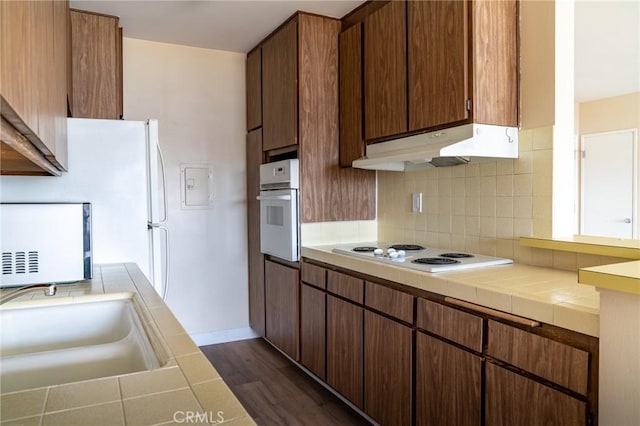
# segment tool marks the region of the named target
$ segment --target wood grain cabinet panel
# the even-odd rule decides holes
[[[1,1],[0,6],[1,13],[0,17],[2,25],[0,29],[1,35],[0,43],[1,49],[0,62],[1,66],[0,81],[2,104],[2,115],[5,116],[12,111],[16,118],[7,117],[17,130],[23,134],[36,133],[38,128],[38,118],[37,87],[33,83],[37,58],[32,54],[37,32],[34,3],[19,1]]]
[[[364,300],[364,280],[334,271],[328,271],[327,286],[328,291],[348,299],[357,303],[362,304]]]
[[[518,2],[514,0],[497,1],[489,0],[475,0],[471,2],[472,8],[472,16],[471,20],[473,45],[472,49],[473,91],[473,121],[479,123],[513,126],[518,126],[518,43]]]
[[[115,119],[121,118],[122,84],[119,80],[121,76],[121,38],[121,33],[118,28],[119,18],[112,16],[104,15],[71,9],[72,72],[72,116],[82,118]]]
[[[367,17],[364,22],[364,66],[365,140],[382,138],[407,131],[406,29],[405,6],[405,1],[392,1]]]
[[[67,37],[69,1],[44,0],[35,2],[19,1],[3,1],[0,6],[1,31],[0,40],[0,112],[8,127],[3,129],[2,150],[9,161],[1,165],[2,174],[59,174],[57,170],[66,170],[67,164],[66,136],[67,94],[67,67],[69,42]]]
[[[261,48],[257,47],[247,55],[246,66],[246,81],[247,103],[246,107],[247,121],[247,129],[252,130],[262,125],[262,63]]]
[[[327,294],[327,383],[337,391],[357,406],[363,409],[363,312],[363,308]]]
[[[589,353],[563,343],[530,333],[514,327],[490,320],[488,324],[488,340],[487,355],[488,355],[558,384],[583,395],[587,395],[587,388],[589,368]]]
[[[486,370],[485,424],[493,426],[509,426],[554,425],[561,426],[572,425],[586,425],[586,403],[491,363],[486,363]]]
[[[282,155],[295,156],[300,160],[299,218],[302,223],[375,219],[375,171],[340,167],[338,73],[338,40],[341,24],[337,19],[299,12],[261,44],[262,54],[262,107],[263,147],[269,161]]]
[[[416,408],[416,425],[441,425],[472,426],[481,424],[482,402],[481,388],[483,359],[477,356],[422,333],[416,333],[416,388],[415,392]]]
[[[367,281],[365,295],[365,305],[379,311],[408,323],[413,323],[413,313],[414,297],[406,293],[378,284]]]
[[[422,298],[418,298],[417,303],[416,326],[446,339],[462,345],[477,352],[482,352],[483,321],[482,318],[438,303],[432,302]]]
[[[266,328],[266,338],[281,350],[295,360],[299,361],[299,300],[300,288],[298,270],[265,259],[265,306]]]
[[[303,282],[314,286],[322,289],[326,289],[327,274],[327,270],[319,266],[314,265],[307,262],[302,262],[301,267],[301,278]]]
[[[364,380],[364,411],[381,425],[406,425],[411,424],[413,362],[412,349],[413,332],[411,328],[365,309],[364,362],[365,375]]]
[[[301,284],[300,307],[300,362],[312,372],[321,379],[325,381],[326,373],[326,293],[306,284]]]
[[[264,271],[264,256],[260,250],[260,207],[259,202],[256,198],[259,194],[259,167],[263,160],[262,141],[262,129],[257,129],[247,134],[246,158],[247,170],[247,219],[248,241],[249,319],[250,325],[260,336],[265,336],[265,304]]]
[[[363,127],[362,62],[362,26],[359,22],[339,35],[339,76],[340,128],[340,167],[350,167],[353,161],[365,156],[365,145],[362,133]]]
[[[263,149],[267,151],[298,144],[298,19],[292,19],[265,42],[262,48],[262,83],[263,139]]]
[[[468,119],[467,99],[469,99],[468,86],[469,59],[468,2],[464,1],[447,0],[443,1],[407,1],[408,31],[408,68],[409,130],[417,130]]]

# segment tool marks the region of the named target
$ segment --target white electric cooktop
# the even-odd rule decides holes
[[[512,259],[489,256],[421,246],[412,244],[388,244],[379,242],[375,243],[344,245],[333,248],[332,252],[389,264],[396,266],[432,273],[476,268],[514,263]]]

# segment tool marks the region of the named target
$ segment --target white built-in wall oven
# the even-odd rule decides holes
[[[286,260],[295,262],[299,261],[299,239],[298,206],[299,171],[297,159],[289,159],[260,165],[260,194],[258,198],[260,202],[260,240],[261,252]]]

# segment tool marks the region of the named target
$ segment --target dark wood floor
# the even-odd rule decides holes
[[[369,425],[367,421],[301,370],[263,339],[251,339],[240,341],[200,347],[202,351],[212,363],[258,425]]]

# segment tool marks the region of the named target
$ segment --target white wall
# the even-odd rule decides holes
[[[248,316],[245,148],[245,55],[241,54],[124,38],[123,43],[124,118],[132,120],[155,118],[159,120],[160,143],[167,163],[169,226],[171,238],[170,286],[167,303],[190,335],[248,328]],[[208,163],[213,166],[216,197],[213,208],[204,210],[180,210],[180,167],[182,163]],[[201,339],[196,338],[197,343],[207,343]]]

